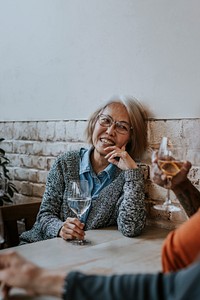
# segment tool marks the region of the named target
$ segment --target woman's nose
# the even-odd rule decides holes
[[[112,124],[108,127],[107,128],[106,132],[111,135],[111,134],[115,133],[115,123]]]

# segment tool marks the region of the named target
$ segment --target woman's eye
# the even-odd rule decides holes
[[[119,128],[125,131],[128,131],[127,127],[125,125],[117,123],[119,124],[117,124],[118,128]]]
[[[110,120],[106,118],[102,119],[102,122],[106,124],[109,124],[110,122]]]

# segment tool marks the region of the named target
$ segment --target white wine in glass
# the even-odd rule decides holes
[[[160,205],[154,205],[154,209],[161,210],[171,212],[176,212],[180,211],[180,208],[174,205],[171,200],[170,196],[171,182],[172,178],[178,174],[183,164],[182,155],[182,148],[180,147],[173,147],[173,146],[169,141],[167,137],[163,137],[159,148],[158,155],[158,165],[159,167],[166,176],[167,178],[167,197],[164,203]]]
[[[86,212],[89,208],[91,204],[91,196],[89,188],[89,185],[87,180],[77,180],[75,181],[70,181],[69,184],[67,194],[67,201],[70,208],[76,215],[79,220],[81,220],[81,218]],[[83,245],[91,243],[87,240],[80,240],[78,239],[72,241],[74,244]]]

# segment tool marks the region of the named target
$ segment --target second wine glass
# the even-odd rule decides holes
[[[87,180],[78,180],[74,181],[70,181],[69,183],[67,195],[67,201],[70,208],[76,215],[79,220],[81,220],[81,217],[86,213],[89,208],[91,204],[91,195],[88,182]],[[73,240],[73,244],[84,245],[90,242],[87,240],[80,240],[79,239]]]
[[[161,141],[161,142],[158,153],[158,165],[159,167],[166,176],[167,178],[167,197],[164,203],[160,205],[154,205],[154,208],[158,210],[162,210],[170,212],[177,212],[181,210],[181,209],[173,204],[172,203],[170,196],[171,182],[173,177],[178,174],[183,164],[182,156],[182,152],[183,152],[181,147],[174,146],[172,145],[167,137],[163,137]]]

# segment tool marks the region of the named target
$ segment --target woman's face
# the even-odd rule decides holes
[[[111,146],[115,146],[121,148],[127,144],[129,140],[130,136],[130,131],[124,134],[119,133],[116,129],[116,127],[114,123],[109,127],[103,127],[103,126],[99,124],[98,120],[97,119],[94,129],[92,137],[93,145],[96,151],[101,155],[106,156],[107,152],[103,150],[107,147]],[[115,121],[125,122],[130,125],[130,122],[126,107],[119,103],[113,103],[109,105],[99,114],[102,114],[110,117]]]

